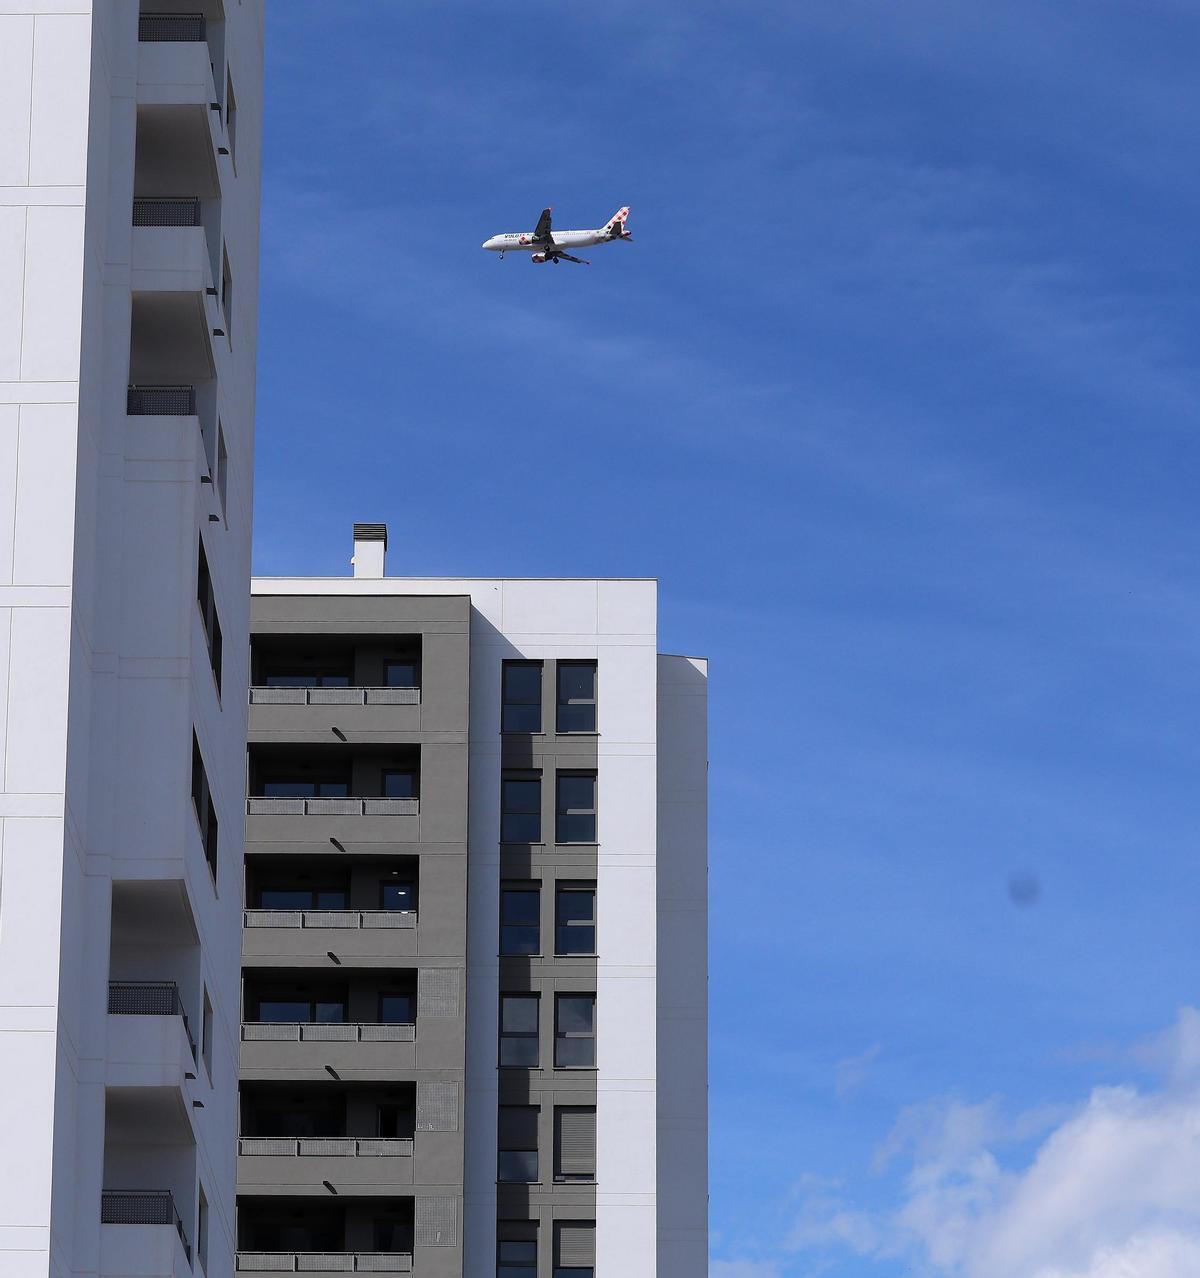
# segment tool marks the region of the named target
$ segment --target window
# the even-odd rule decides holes
[[[591,1221],[557,1221],[554,1226],[554,1278],[594,1278],[595,1254],[595,1223]]]
[[[228,516],[227,504],[228,492],[228,454],[222,425],[218,423],[215,485],[223,518],[227,520]]]
[[[396,1217],[376,1217],[373,1222],[373,1237],[374,1251],[386,1253],[410,1253],[413,1249],[413,1230],[411,1224]]]
[[[533,955],[540,953],[540,889],[533,885],[502,885],[500,911],[500,955]]]
[[[498,1180],[502,1182],[536,1182],[538,1178],[538,1129],[539,1109],[535,1106],[514,1106],[500,1105],[499,1110],[498,1143]]]
[[[206,858],[215,886],[217,881],[219,838],[217,817],[197,736],[193,732],[191,795]]]
[[[556,729],[558,733],[596,733],[596,686],[597,666],[595,662],[560,662],[557,666],[557,696]]]
[[[498,1241],[497,1264],[497,1278],[537,1278],[537,1248],[535,1224],[500,1222],[497,1232],[510,1237],[501,1236]],[[526,1236],[521,1237],[511,1236],[519,1233]]]
[[[554,1112],[554,1177],[556,1182],[591,1181],[595,1180],[596,1158],[596,1110],[594,1106],[557,1107]]]
[[[379,995],[379,1023],[384,1024],[414,1024],[414,998],[411,992],[401,991],[384,991]]]
[[[539,1000],[537,995],[521,995],[502,994],[500,1000],[500,1041],[499,1064],[503,1067],[537,1068],[539,1062]]]
[[[278,777],[265,779],[263,783],[263,796],[268,797],[345,797],[349,795],[349,780],[337,778],[324,778],[314,775],[302,777]]]
[[[203,990],[202,1033],[202,1057],[211,1086],[213,1075],[213,1048],[214,1016],[213,1009],[206,985]]]
[[[388,1139],[412,1139],[414,1131],[414,1115],[411,1107],[397,1102],[380,1102],[376,1108],[376,1136]]]
[[[556,843],[595,843],[597,830],[596,817],[596,775],[592,773],[567,773],[559,772],[556,779]]]
[[[225,334],[232,343],[232,318],[233,288],[231,268],[227,249],[223,249],[222,276],[220,295],[221,305],[226,327]]]
[[[197,1255],[201,1270],[207,1272],[209,1220],[209,1209],[202,1183],[199,1187],[197,1236]]]
[[[301,669],[278,666],[268,668],[264,675],[264,686],[275,688],[346,687],[350,685],[350,676],[339,669]]]
[[[276,987],[258,996],[258,1021],[265,1023],[313,1023],[336,1024],[346,1023],[346,995],[327,990],[314,992],[308,986]]]
[[[258,893],[258,908],[268,910],[334,910],[346,908],[348,898],[345,884],[329,881],[305,882],[283,879],[273,881],[268,879],[261,886]]]
[[[542,662],[504,661],[502,668],[502,716],[501,731],[506,732],[535,733],[541,732]]]
[[[595,994],[561,994],[556,997],[555,1014],[555,1068],[591,1068],[595,1066]]]
[[[415,770],[385,770],[382,774],[382,795],[386,798],[415,798],[417,794]]]
[[[207,648],[218,694],[221,690],[222,656],[222,635],[216,607],[214,588],[202,536],[198,543],[197,584],[197,600],[205,633]]]
[[[413,882],[401,880],[385,881],[380,884],[380,908],[385,911],[414,911],[416,907],[416,888]]]
[[[541,841],[541,779],[537,775],[507,776],[502,779],[501,841],[508,843],[536,843]]]
[[[231,160],[236,169],[237,105],[231,76],[227,70],[226,89],[226,128]]]
[[[392,688],[419,688],[419,665],[415,660],[399,659],[389,659],[384,661],[383,670],[384,686]]]
[[[558,955],[587,954],[596,954],[596,890],[595,883],[559,884],[556,895],[556,925],[555,948]]]

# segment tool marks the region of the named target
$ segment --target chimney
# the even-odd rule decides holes
[[[378,579],[385,576],[385,560],[387,544],[387,525],[383,523],[354,523],[353,528],[354,554],[352,561],[354,577]]]

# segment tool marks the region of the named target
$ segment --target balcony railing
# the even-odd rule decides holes
[[[412,1273],[413,1259],[411,1253],[358,1253],[338,1252],[328,1253],[306,1252],[238,1252],[236,1269],[241,1272],[272,1273],[303,1273],[324,1272],[347,1273]]]
[[[414,929],[417,924],[417,911],[360,911],[327,909],[323,910],[288,910],[248,909],[243,912],[245,928],[292,929],[360,929],[373,930]]]
[[[191,198],[136,198],[133,202],[132,223],[134,227],[177,227],[192,228],[201,226],[201,207],[199,199]]]
[[[133,982],[129,981],[111,981],[108,987],[108,1015],[177,1016],[181,1019],[194,1059],[196,1055],[196,1046],[176,983],[172,981]]]
[[[173,1225],[177,1231],[190,1265],[191,1247],[170,1191],[106,1191],[102,1192],[101,1211],[101,1222],[105,1224],[128,1225]]]
[[[335,1137],[318,1138],[262,1137],[256,1138],[238,1138],[238,1155],[247,1157],[413,1157],[413,1138],[377,1138]]]
[[[247,815],[351,816],[388,816],[419,815],[419,800],[415,798],[317,797],[279,797],[253,796],[247,799]]]
[[[149,415],[162,416],[192,416],[196,415],[195,388],[189,385],[157,385],[153,386],[128,386],[126,415],[133,416]]]
[[[250,703],[264,705],[325,705],[348,706],[371,705],[418,705],[421,701],[421,688],[381,687],[272,687],[256,686],[250,688]]]
[[[138,36],[139,42],[195,42],[204,41],[206,37],[205,17],[201,13],[171,14],[142,13],[139,17]]]
[[[241,1040],[249,1042],[415,1042],[416,1023],[274,1022],[243,1022],[241,1030]]]

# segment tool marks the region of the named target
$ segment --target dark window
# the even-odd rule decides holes
[[[346,909],[348,894],[344,885],[328,882],[312,884],[281,881],[268,881],[261,886],[258,896],[258,908],[269,910],[329,910]]]
[[[237,129],[237,104],[231,76],[227,70],[226,91],[226,127],[231,161],[236,166],[237,153],[236,149]]]
[[[502,994],[500,1001],[500,1045],[499,1062],[501,1066],[536,1068],[539,1062],[539,1001],[537,995],[521,995]]]
[[[505,955],[532,955],[540,953],[540,890],[535,886],[503,886],[501,893],[500,916],[500,954]]]
[[[416,773],[411,770],[387,770],[382,773],[382,793],[384,798],[415,798],[417,793],[416,784]]]
[[[556,896],[556,953],[563,955],[596,953],[596,891],[595,884],[559,884]]]
[[[595,1252],[595,1223],[590,1221],[557,1221],[554,1225],[554,1278],[594,1278]]]
[[[376,1218],[373,1222],[373,1233],[374,1251],[382,1253],[411,1253],[413,1249],[413,1233],[411,1225],[404,1221],[393,1218]]]
[[[596,729],[596,685],[597,667],[595,662],[560,662],[557,666],[557,696],[556,729],[558,733],[594,733]]]
[[[556,1108],[554,1112],[554,1177],[557,1182],[590,1181],[595,1180],[596,1156],[596,1107],[572,1106]]]
[[[497,1278],[537,1278],[537,1246],[536,1239],[502,1239],[498,1241]]]
[[[384,686],[395,688],[414,688],[419,687],[419,667],[417,662],[412,660],[390,659],[384,661],[383,671],[384,675]]]
[[[198,1188],[197,1255],[201,1270],[206,1272],[209,1250],[209,1208],[207,1198],[202,1184]]]
[[[302,777],[278,777],[265,779],[263,783],[263,795],[267,797],[345,797],[349,795],[349,781],[341,778],[323,778],[315,775]]]
[[[525,777],[517,778],[505,777],[502,781],[501,841],[509,843],[536,843],[541,841],[541,781],[539,777]]]
[[[222,660],[222,635],[216,607],[214,588],[202,536],[198,542],[197,598],[203,623],[210,662],[219,695],[221,688]]]
[[[539,1111],[536,1106],[516,1106],[500,1105],[499,1110],[498,1137],[498,1180],[504,1182],[536,1182],[538,1178],[538,1123]]]
[[[555,1068],[591,1068],[595,1066],[595,994],[558,994],[555,1005]]]
[[[222,425],[218,423],[217,443],[216,488],[223,518],[228,519],[227,501],[228,497],[228,455]]]
[[[380,909],[387,911],[413,911],[416,907],[416,893],[415,886],[411,881],[384,881],[380,886]]]
[[[282,987],[260,994],[257,1001],[259,1021],[277,1023],[344,1023],[346,1018],[346,996],[327,991],[315,992],[306,987]]]
[[[376,1135],[383,1138],[394,1139],[412,1139],[414,1132],[414,1114],[411,1107],[397,1102],[383,1102],[377,1105],[376,1122]]]
[[[315,668],[291,668],[282,666],[268,668],[264,675],[264,686],[275,688],[346,687],[350,686],[350,676],[342,670]]]
[[[379,1022],[385,1024],[414,1024],[414,996],[409,992],[382,992],[379,997]]]
[[[559,773],[556,779],[556,843],[596,843],[596,775],[592,773]]]
[[[203,990],[202,1029],[202,1057],[211,1086],[213,1075],[213,1054],[214,1012],[206,986]]]
[[[541,731],[542,715],[542,662],[505,661],[502,667],[502,732],[537,733]]]
[[[223,252],[221,291],[220,296],[222,311],[225,323],[225,333],[229,340],[232,341],[232,323],[233,291],[232,274],[227,248]]]
[[[198,740],[194,732],[193,744],[191,790],[194,809],[199,826],[206,859],[215,884],[217,879],[219,838],[217,817]]]

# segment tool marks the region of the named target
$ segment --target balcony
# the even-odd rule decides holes
[[[153,13],[143,12],[139,15],[138,40],[142,43],[187,43],[202,42],[206,40],[206,21],[203,13]]]
[[[194,385],[171,385],[132,385],[127,388],[127,416],[196,416],[196,391]]]
[[[247,799],[247,814],[253,816],[417,816],[419,812],[419,800],[414,798],[297,796],[252,796]]]
[[[191,1247],[186,1235],[182,1220],[176,1208],[174,1197],[170,1191],[114,1191],[106,1190],[102,1192],[101,1219],[102,1225],[136,1226],[174,1229],[189,1266],[191,1262]],[[151,1273],[158,1270],[130,1269],[129,1274]],[[130,1242],[136,1247],[145,1240],[130,1238]],[[105,1265],[104,1273],[116,1272]],[[161,1250],[161,1245],[152,1250]]]
[[[341,1191],[388,1197],[413,1186],[413,1138],[347,1137],[242,1137],[238,1143],[238,1189],[264,1195],[305,1193],[328,1194],[327,1184]]]
[[[243,1022],[241,1029],[242,1042],[265,1042],[414,1043],[416,1038],[416,1022],[403,1023]]]
[[[294,910],[249,909],[244,911],[244,924],[245,928],[324,929],[414,929],[417,925],[417,911],[382,910],[364,911],[326,909]]]
[[[346,1252],[238,1252],[237,1257],[237,1271],[260,1273],[303,1273],[320,1278],[346,1273],[413,1273],[413,1259],[411,1253]]]

